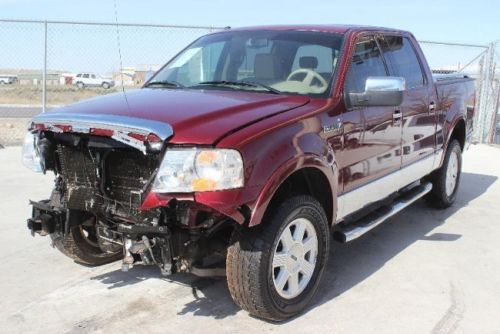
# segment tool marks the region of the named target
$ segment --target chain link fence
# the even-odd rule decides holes
[[[498,115],[500,108],[500,70],[497,65],[500,60],[500,41],[494,42],[487,45],[464,44],[428,41],[420,41],[420,44],[431,68],[434,72],[443,73],[462,73],[468,75],[476,80],[476,104],[475,109],[473,141],[480,143],[493,143],[500,144],[500,125]]]
[[[149,76],[187,45],[197,38],[208,33],[222,29],[215,27],[153,25],[103,23],[0,20],[0,145],[16,145],[21,143],[30,118],[44,110],[101,95],[112,93],[123,89],[127,90],[139,88]]]
[[[122,90],[138,89],[150,75],[188,44],[198,37],[224,28],[216,27],[150,25],[104,23],[0,20],[0,145],[15,145],[21,142],[30,118],[46,109]],[[444,73],[460,72],[476,78],[477,91],[474,140],[478,142],[500,143],[500,135],[497,118],[500,92],[500,73],[496,66],[499,56],[499,42],[486,45],[477,45],[427,41],[419,41],[433,71]]]

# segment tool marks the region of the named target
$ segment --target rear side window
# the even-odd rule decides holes
[[[356,44],[353,57],[345,81],[345,87],[346,92],[355,93],[360,93],[364,92],[366,79],[371,76],[385,76],[387,75],[384,63],[379,49],[377,44],[373,38],[367,38],[360,41]]]
[[[385,57],[391,70],[391,75],[405,78],[407,89],[411,89],[421,87],[424,85],[424,76],[418,59],[409,39],[401,36],[385,36],[379,40]]]

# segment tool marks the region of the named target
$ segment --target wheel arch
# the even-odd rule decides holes
[[[448,128],[450,129],[448,132],[447,139],[445,143],[442,148],[443,148],[443,152],[439,167],[443,166],[444,161],[445,157],[445,153],[447,150],[450,143],[455,139],[459,142],[462,152],[464,151],[466,143],[466,138],[467,134],[466,125],[464,118],[458,117],[450,124],[454,124]]]
[[[455,139],[459,141],[462,151],[463,151],[465,147],[466,137],[466,124],[464,119],[462,118],[458,118],[451,129],[449,137],[447,143],[447,147],[451,141]]]
[[[250,216],[249,227],[259,225],[266,214],[286,196],[302,194],[310,195],[320,202],[331,225],[334,222],[337,208],[337,198],[335,190],[337,186],[338,173],[336,164],[327,164],[317,156],[308,156],[288,162],[275,171],[261,191]],[[318,184],[323,187],[317,187]]]

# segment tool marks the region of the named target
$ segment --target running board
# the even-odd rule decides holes
[[[353,240],[368,232],[388,219],[413,203],[428,193],[432,190],[432,183],[427,183],[415,187],[396,199],[391,205],[383,207],[359,221],[344,225],[341,225],[339,231],[334,232],[334,238],[337,240],[345,243]]]

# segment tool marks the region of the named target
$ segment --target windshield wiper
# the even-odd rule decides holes
[[[148,83],[143,86],[146,87],[152,87],[156,86],[163,87],[167,87],[184,88],[185,86],[175,81],[162,80],[160,81],[153,81]]]
[[[257,82],[249,81],[233,81],[222,80],[218,81],[206,81],[202,82],[190,87],[194,87],[202,85],[216,85],[237,86],[241,86],[252,87],[263,88],[269,92],[275,94],[280,94],[282,93],[278,90],[266,85]]]

